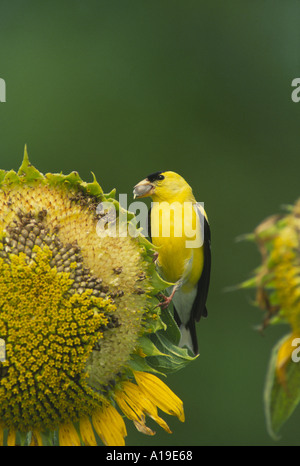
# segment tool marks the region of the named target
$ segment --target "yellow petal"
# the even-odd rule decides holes
[[[66,423],[62,425],[59,429],[59,445],[62,446],[80,446],[81,444],[80,439],[76,430],[73,424],[70,422],[71,423]]]
[[[291,355],[295,348],[296,347],[292,345],[293,340],[298,337],[299,339],[299,335],[291,334],[283,343],[279,349],[277,354],[276,367],[276,373],[279,383],[284,386],[286,385],[286,376],[285,372],[287,363],[291,360]]]
[[[138,384],[141,389],[150,400],[159,408],[165,412],[169,414],[174,415],[178,417],[180,421],[184,422],[185,418],[184,415],[183,404],[181,400],[171,391],[167,385],[163,383],[160,379],[152,374],[144,372],[135,371],[134,374],[136,380]]]
[[[145,420],[143,419],[140,421],[133,421],[134,424],[137,430],[142,433],[146,435],[152,436],[155,435],[156,432],[151,429],[147,426],[146,427]]]
[[[39,431],[34,431],[33,430],[32,435],[30,446],[43,446],[42,439],[41,435]]]
[[[95,411],[92,416],[92,422],[95,429],[97,433],[103,442],[107,446],[125,446],[124,437],[127,435],[126,428],[124,421],[122,417],[115,408],[111,405],[107,405]]]
[[[90,420],[87,416],[83,416],[85,417],[80,418],[79,426],[80,430],[80,433],[83,441],[86,446],[97,446],[97,444],[93,430]]]
[[[16,431],[14,429],[10,429],[8,433],[7,444],[7,446],[15,446],[16,438]]]
[[[145,423],[143,413],[147,414],[159,424],[163,429],[169,433],[171,433],[169,427],[165,421],[158,416],[156,405],[146,396],[139,386],[128,381],[123,383],[122,388],[118,393],[118,397],[117,401],[120,407],[124,413],[128,418],[133,420],[138,430],[146,434],[150,435],[154,435],[153,431],[145,426]],[[130,417],[131,412],[125,409],[129,406],[129,409],[133,411],[134,415]]]
[[[125,394],[121,394],[120,392],[116,392],[115,395],[115,399],[120,409],[128,419],[135,421],[137,421],[141,418],[142,414],[139,409],[135,406],[134,408],[130,402],[129,404],[125,398]]]
[[[4,427],[2,423],[0,423],[0,446],[3,446],[4,434]]]
[[[149,415],[159,426],[163,428],[166,432],[171,434],[172,432],[169,427],[167,423],[160,417],[156,414],[157,415],[153,415],[149,413]]]
[[[107,421],[111,422],[115,429],[119,430],[119,431],[123,437],[127,436],[126,426],[122,417],[119,413],[112,405],[108,405],[105,410],[104,413],[104,419]]]
[[[142,400],[145,398],[143,394],[136,385],[129,382],[124,382],[122,385],[122,389],[115,392],[115,398],[118,405],[127,418],[133,421],[135,426],[137,430],[147,435],[153,435],[156,433],[146,426],[144,413],[145,409],[145,404]]]

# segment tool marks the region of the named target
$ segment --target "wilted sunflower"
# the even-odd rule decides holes
[[[245,282],[242,287],[256,287],[256,304],[266,312],[262,327],[263,329],[270,324],[284,324],[289,330],[288,334],[283,337],[274,347],[271,357],[265,387],[265,406],[268,428],[271,435],[275,437],[280,428],[292,413],[300,400],[300,365],[293,356],[299,344],[300,338],[300,199],[294,206],[288,207],[285,214],[270,217],[260,224],[249,238],[254,239],[259,248],[262,258],[262,263],[257,269],[253,278]]]
[[[18,172],[0,170],[0,439],[2,444],[61,445],[96,445],[100,438],[105,445],[122,446],[126,435],[124,416],[133,421],[138,430],[146,434],[155,434],[145,423],[146,416],[151,416],[165,431],[170,432],[168,425],[158,414],[159,409],[184,421],[183,403],[154,373],[159,375],[178,370],[192,359],[185,350],[178,347],[179,333],[175,323],[168,311],[159,311],[157,294],[168,286],[156,273],[152,246],[140,233],[136,236],[99,234],[98,224],[106,214],[108,205],[112,205],[117,215],[110,223],[118,224],[122,209],[114,197],[114,191],[105,195],[96,180],[90,183],[83,182],[77,173],[43,175],[30,164],[25,147],[24,160]],[[125,211],[126,227],[135,220],[133,215]]]

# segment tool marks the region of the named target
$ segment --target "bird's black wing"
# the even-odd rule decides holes
[[[211,264],[211,238],[210,227],[208,222],[206,218],[202,213],[198,211],[198,215],[203,215],[204,223],[204,240],[203,244],[204,258],[204,263],[202,273],[198,283],[197,290],[197,294],[195,300],[193,304],[191,315],[191,319],[198,321],[200,320],[201,316],[206,317],[207,313],[206,302],[208,294],[210,280]]]

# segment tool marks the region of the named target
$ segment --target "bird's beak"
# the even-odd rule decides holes
[[[136,198],[140,198],[150,196],[153,192],[155,188],[153,184],[152,184],[146,179],[144,179],[135,186],[133,192],[134,196],[134,200]]]

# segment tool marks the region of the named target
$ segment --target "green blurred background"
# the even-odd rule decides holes
[[[284,428],[279,442],[272,441],[266,430],[263,406],[263,389],[271,347],[286,331],[284,327],[268,328],[263,337],[255,329],[263,314],[253,306],[253,293],[239,291],[229,292],[224,290],[248,278],[261,259],[253,243],[235,242],[238,236],[251,231],[264,217],[279,211],[283,205],[294,202],[299,197],[300,147],[300,105],[291,101],[291,81],[300,75],[300,5],[298,1],[239,1],[161,0],[41,1],[0,0],[0,77],[6,80],[8,102],[0,104],[0,167],[6,169],[19,168],[26,142],[31,162],[44,172],[78,171],[83,179],[89,181],[93,170],[106,193],[115,186],[119,193],[128,193],[131,200],[133,186],[152,171],[170,169],[179,172],[191,185],[198,201],[204,201],[211,222],[213,261],[212,278],[208,305],[209,317],[198,325],[200,352],[198,360],[182,371],[168,377],[168,384],[184,401],[186,416],[185,424],[165,415],[174,433],[170,436],[157,426],[157,436],[147,438],[128,425],[127,445],[299,445],[300,408]]]

